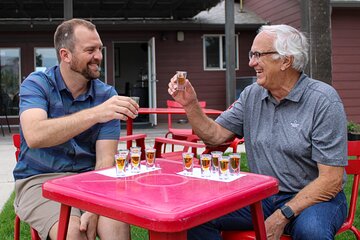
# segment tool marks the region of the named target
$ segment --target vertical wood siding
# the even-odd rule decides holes
[[[292,26],[300,30],[301,24],[300,2],[297,0],[260,0],[262,1],[256,0],[244,0],[244,4],[245,10],[248,9],[254,12],[265,20],[269,21],[271,25],[278,24],[287,24]]]
[[[360,62],[359,58],[360,52],[360,8],[348,8],[344,9],[338,8],[332,9],[332,74],[333,86],[335,87],[343,101],[348,119],[353,121],[360,122]]]

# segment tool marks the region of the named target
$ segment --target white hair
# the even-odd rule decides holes
[[[275,36],[274,46],[275,50],[280,54],[278,55],[287,56],[294,56],[294,61],[292,67],[299,71],[303,71],[308,61],[308,52],[309,46],[308,41],[304,34],[296,29],[290,26],[286,25],[265,25],[260,28],[258,32],[264,32]]]

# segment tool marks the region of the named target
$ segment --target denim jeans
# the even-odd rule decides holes
[[[329,201],[319,203],[305,209],[299,215],[286,225],[284,232],[290,235],[294,240],[301,239],[303,240],[308,239],[318,240],[327,239],[333,239],[337,231],[341,226],[345,220],[347,215],[347,204],[345,195],[342,190],[336,197]],[[206,223],[188,230],[188,240],[222,240],[220,233],[224,230],[248,230],[253,229],[250,207],[246,207],[228,214]],[[295,194],[283,193],[279,193],[262,201],[262,205],[265,219],[295,196]]]

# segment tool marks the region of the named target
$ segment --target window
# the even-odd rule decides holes
[[[45,71],[53,66],[57,65],[58,63],[56,52],[55,48],[35,48],[35,70],[38,71]],[[105,56],[106,52],[105,46],[102,51],[103,55],[103,60],[101,64],[101,73],[99,79],[103,81],[104,82],[106,82],[106,67],[105,63],[106,55]]]
[[[55,48],[35,48],[35,70],[37,71],[41,71],[45,72],[48,69],[58,64]]]
[[[203,43],[204,65],[204,69],[207,70],[224,70],[226,69],[225,36],[223,35],[205,35],[203,39]],[[235,39],[235,68],[238,69],[238,37],[236,34]]]
[[[0,48],[0,63],[1,61],[0,70],[1,68],[0,77],[0,115],[4,116],[5,114],[9,116],[10,115],[18,115],[19,94],[20,74],[20,48]]]

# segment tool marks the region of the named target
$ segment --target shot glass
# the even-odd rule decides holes
[[[155,157],[156,149],[152,148],[147,148],[146,150],[145,148],[146,162],[146,168],[149,169],[154,169],[155,167]]]
[[[127,164],[127,153],[122,152],[124,153],[119,153],[115,155],[115,159],[116,173],[117,176],[125,176],[126,172]]]
[[[221,157],[223,153],[220,151],[213,151],[211,152],[212,162],[212,169],[213,173],[218,173],[219,160]]]
[[[204,177],[210,177],[211,175],[211,155],[209,154],[202,154],[200,155],[201,171],[201,176]]]
[[[118,154],[125,154],[126,156],[126,164],[125,168],[129,167],[128,166],[129,160],[130,155],[129,157],[129,150],[127,149],[119,149],[118,152]]]
[[[185,89],[185,81],[187,76],[187,72],[185,71],[179,71],[175,72],[177,73],[177,90],[182,91],[186,90]]]
[[[140,103],[140,97],[136,96],[131,96],[130,98],[133,99],[140,107],[139,101]],[[139,114],[136,114],[136,118],[138,115]]]
[[[219,179],[224,180],[228,179],[229,169],[229,156],[222,156],[219,160]]]
[[[132,172],[135,173],[139,173],[140,171],[140,161],[141,151],[137,152],[130,152],[131,169]]]
[[[235,176],[239,175],[240,173],[240,158],[241,160],[240,154],[236,153],[234,153],[229,155],[230,166],[229,169],[230,175]]]
[[[193,161],[194,153],[184,152],[183,154],[182,152],[183,162],[183,166],[184,174],[187,175],[192,175],[193,171]]]

